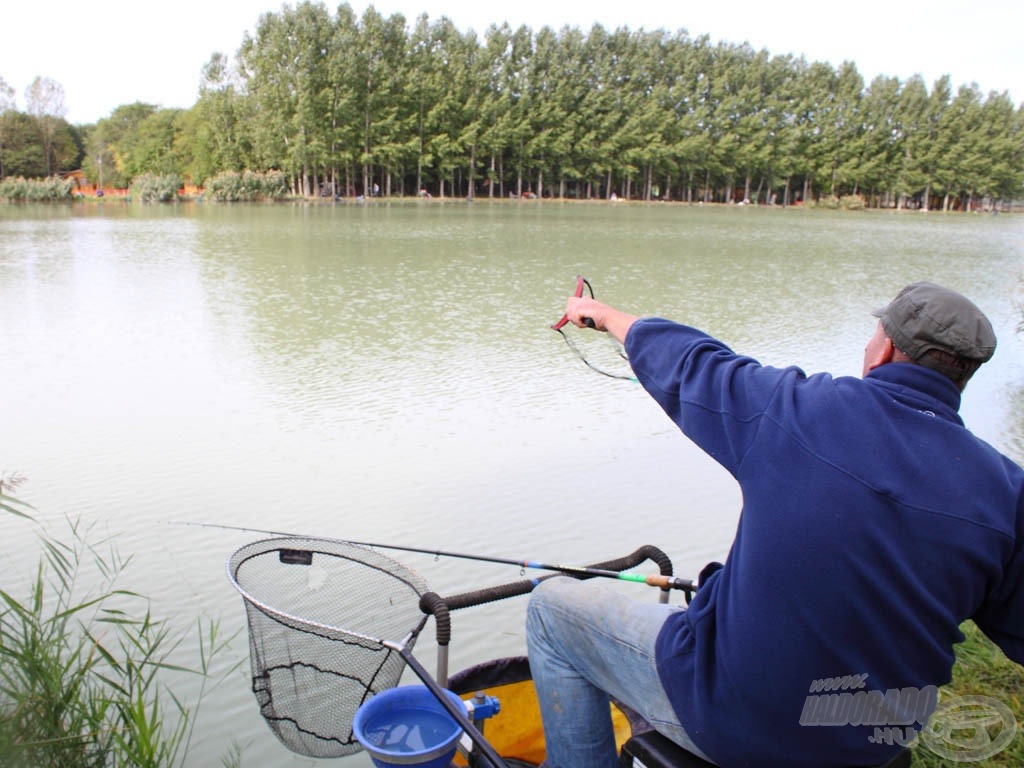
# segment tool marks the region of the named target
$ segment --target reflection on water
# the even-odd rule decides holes
[[[241,605],[223,577],[226,556],[256,534],[175,525],[182,521],[210,522],[554,562],[593,562],[651,543],[667,551],[682,576],[725,554],[740,500],[731,478],[679,435],[636,384],[606,379],[587,370],[547,326],[559,317],[578,272],[589,277],[599,297],[643,314],[661,314],[699,325],[765,362],[858,376],[862,349],[876,321],[868,314],[908,281],[927,278],[961,287],[993,316],[1001,348],[965,393],[963,413],[972,430],[1018,459],[1024,456],[1024,368],[1013,303],[1024,233],[1020,217],[863,214],[673,206],[474,203],[347,206],[0,207],[0,316],[6,365],[0,388],[5,409],[0,470],[26,474],[25,495],[48,521],[81,514],[135,555],[133,587],[154,596],[154,612],[188,623],[199,613],[242,626]],[[219,689],[199,732],[200,749],[218,756],[233,736],[248,744],[246,766],[297,764],[261,724],[242,674]],[[522,653],[521,601],[455,617],[453,670],[497,653]],[[459,591],[519,577],[517,569],[403,554],[437,592]],[[5,521],[4,573],[24,573],[35,547],[29,527]],[[588,356],[607,354],[603,338],[569,328]],[[430,661],[430,642],[425,637],[419,656]],[[236,642],[238,658],[247,652],[244,635]]]

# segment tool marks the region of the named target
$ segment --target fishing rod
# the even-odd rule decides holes
[[[532,560],[524,560],[463,553],[426,548],[377,543],[355,541],[347,539],[334,539],[344,543],[362,547],[401,551],[482,562],[516,566],[523,569],[544,570],[579,576],[611,578],[627,582],[640,583],[664,589],[677,589],[690,593],[695,590],[694,581],[661,574],[648,575],[625,573],[597,568],[545,563]],[[196,527],[249,532],[277,536],[314,538],[302,534],[240,526],[197,522],[172,522],[172,524]]]
[[[636,377],[607,371],[591,362],[579,347],[563,329],[569,322],[568,314],[564,314],[559,320],[549,327],[559,333],[569,347],[580,360],[593,371],[610,378],[630,381],[635,383],[639,382]],[[574,297],[579,298],[583,296],[585,287],[589,293],[590,298],[595,298],[593,289],[589,281],[581,275],[577,275]],[[593,329],[597,326],[592,318],[585,317],[582,322],[589,328]],[[617,355],[628,362],[628,358],[620,349]]]
[[[578,274],[576,277],[577,284],[574,293],[574,297],[578,298],[582,297],[584,286],[589,290],[591,298],[594,298],[594,293],[592,287],[587,279]],[[563,314],[560,320],[550,326],[554,330],[562,333],[561,329],[569,322],[568,314]],[[584,324],[591,328],[596,328],[593,319],[589,318],[584,318]]]

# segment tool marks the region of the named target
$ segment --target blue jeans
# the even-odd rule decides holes
[[[660,682],[655,661],[655,641],[668,614],[681,608],[658,603],[652,594],[649,602],[629,598],[599,585],[596,580],[580,581],[570,578],[545,579],[532,593],[528,607],[526,633],[531,672],[541,707],[547,751],[545,765],[549,768],[614,768],[618,761],[609,704],[609,694],[637,712],[662,734],[701,758],[707,759],[686,734]]]

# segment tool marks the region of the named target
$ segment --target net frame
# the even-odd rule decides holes
[[[352,730],[352,720],[358,707],[372,695],[396,686],[406,666],[406,658],[429,617],[419,608],[419,598],[429,591],[426,582],[410,568],[376,550],[340,540],[286,535],[243,545],[227,559],[227,576],[244,601],[247,617],[253,691],[266,724],[289,750],[310,757],[342,757],[362,750]]]

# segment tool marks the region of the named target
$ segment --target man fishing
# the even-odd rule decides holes
[[[609,333],[623,344],[639,381],[684,433],[737,478],[744,504],[726,564],[705,569],[698,592],[687,609],[633,600],[588,581],[561,578],[544,581],[532,594],[527,622],[529,658],[542,709],[549,768],[611,768],[617,760],[608,706],[609,695],[635,710],[671,740],[720,767],[815,768],[882,765],[894,757],[924,724],[936,705],[938,686],[950,681],[960,623],[970,618],[1016,663],[1024,662],[1024,470],[966,430],[958,413],[962,391],[979,366],[991,358],[997,342],[990,321],[972,302],[954,290],[923,282],[907,286],[877,315],[879,322],[864,351],[863,378],[841,377],[763,366],[695,328],[656,318],[640,318],[586,297],[570,297],[565,314],[574,325]]]

